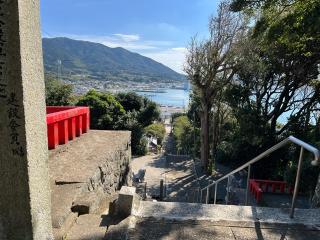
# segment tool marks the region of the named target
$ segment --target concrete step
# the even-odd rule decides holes
[[[156,219],[178,220],[182,221],[191,220],[204,220],[214,222],[230,222],[232,225],[234,222],[251,223],[253,227],[256,222],[262,224],[279,224],[300,225],[320,229],[320,209],[296,209],[294,218],[292,220],[289,216],[289,209],[272,208],[249,206],[220,205],[193,203],[169,202],[143,202],[138,209],[134,210],[134,216],[142,218],[147,218],[152,217]]]
[[[320,209],[313,209],[307,210],[297,209],[296,216],[293,220],[288,217],[288,212],[280,209],[217,205],[194,204],[190,203],[164,202],[142,202],[139,208],[135,209],[132,215],[122,220],[108,215],[94,215],[90,214],[80,216],[66,238],[69,240],[77,240],[81,239],[90,240],[157,240],[161,239],[170,240],[175,240],[179,239],[188,240],[195,239],[199,240],[220,239],[226,240],[247,239],[270,240],[274,239],[293,240],[312,240],[320,239]]]
[[[176,240],[180,239],[187,240],[212,240],[210,239],[219,240],[280,240],[315,240],[320,239],[319,230],[303,228],[305,229],[299,229],[288,226],[282,226],[266,227],[258,224],[252,227],[248,226],[230,226],[223,224],[218,225],[210,221],[178,221],[163,219],[162,220],[149,218],[136,218],[133,220],[131,216],[131,227],[128,220],[126,224],[127,229],[124,229],[124,223],[121,231],[118,231],[117,234],[107,235],[106,239],[119,240],[129,239],[130,240]]]

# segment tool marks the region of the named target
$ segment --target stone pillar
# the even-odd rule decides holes
[[[122,186],[120,190],[117,205],[117,214],[122,217],[126,217],[130,215],[131,215],[132,211],[138,206],[140,201],[139,200],[135,192],[136,192],[136,188],[134,187]]]
[[[32,239],[43,240],[52,239],[50,192],[48,172],[48,157],[46,127],[45,94],[41,39],[39,13],[39,0],[0,0],[0,240],[14,240],[19,239],[27,240]]]

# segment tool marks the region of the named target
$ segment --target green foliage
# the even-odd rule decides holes
[[[159,146],[160,144],[161,146],[164,139],[164,137],[166,132],[165,127],[163,123],[153,123],[145,128],[145,133],[153,136],[157,138]]]
[[[185,116],[187,114],[180,112],[175,112],[177,113],[172,113],[171,116],[171,122],[173,123],[175,119],[181,116]]]
[[[115,98],[112,94],[108,93],[101,93],[94,90],[90,90],[87,94],[80,98],[77,104],[79,106],[90,106],[91,122],[91,128],[98,129],[121,129],[123,125],[123,120],[125,116],[125,111],[123,107]]]
[[[147,154],[148,151],[147,146],[147,139],[143,138],[140,138],[140,139],[139,143],[134,146],[136,147],[131,149],[133,149],[132,152],[136,155],[142,156]]]
[[[310,164],[310,161],[313,160],[309,158],[304,160],[302,165],[301,180],[299,186],[299,191],[305,193],[309,193],[314,191],[316,185],[316,181],[315,180],[319,174],[320,172],[318,168],[316,168]],[[297,169],[297,162],[296,160],[294,161],[290,161],[285,172],[285,180],[288,182],[289,186],[294,187],[296,177]],[[296,158],[297,160],[297,155]]]
[[[72,85],[62,83],[56,79],[52,78],[53,77],[46,76],[45,87],[46,85],[46,105],[49,106],[63,106],[70,105],[72,102],[72,97],[73,89]]]
[[[134,116],[130,116],[131,114],[129,113],[131,112],[127,113],[127,120],[123,127],[123,129],[131,131],[131,137],[132,149],[132,153],[135,155],[145,155],[147,152],[147,141],[144,137],[144,129],[143,127],[137,120]]]
[[[224,163],[228,162],[232,165],[239,166],[289,135],[293,135],[308,142],[315,144],[320,132],[314,123],[320,121],[316,113],[319,109],[320,97],[320,83],[316,80],[319,74],[318,67],[320,56],[320,0],[260,0],[256,1],[238,0],[233,0],[231,7],[235,11],[241,11],[254,19],[250,22],[255,24],[249,32],[238,56],[238,63],[235,73],[236,77],[224,93],[223,100],[232,110],[231,114],[235,120],[228,127],[224,135],[233,137],[223,137],[218,146],[217,158]],[[277,152],[254,166],[255,177],[281,179],[285,171],[289,183],[294,180],[299,151],[288,148]],[[307,177],[301,178],[303,189],[315,182],[316,176],[315,169],[310,166],[310,161],[306,160],[308,164],[303,168]],[[291,116],[286,121],[280,120],[284,113]]]
[[[151,101],[145,97],[139,96],[138,94],[131,92],[127,92],[129,93],[120,93],[116,95],[116,98],[126,111],[126,112],[130,112],[132,117],[134,115],[137,120],[142,126],[143,127],[145,127],[160,119],[160,108],[155,102]]]
[[[116,96],[117,101],[127,110],[125,111],[133,111],[140,112],[141,110],[144,106],[144,98],[133,92],[130,92],[126,93],[118,93]]]
[[[175,144],[177,152],[185,154],[192,154],[194,146],[194,130],[187,116],[182,116],[175,118],[175,119],[173,123],[173,134],[175,142]]]
[[[147,143],[144,137],[145,132],[144,128],[159,118],[160,112],[158,106],[153,102],[134,93],[120,93],[115,96],[110,93],[102,93],[91,89],[88,93],[80,98],[77,103],[78,106],[90,106],[91,122],[91,127],[95,129],[118,130],[127,130],[131,131],[132,154],[137,155],[145,155],[147,150]]]
[[[138,116],[138,120],[143,126],[147,126],[151,124],[155,121],[158,121],[160,118],[160,109],[158,105],[154,102],[149,100],[146,98],[144,98],[144,108],[140,111]]]

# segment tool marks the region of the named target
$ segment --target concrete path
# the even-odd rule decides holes
[[[132,161],[131,165],[133,173],[137,174],[140,169],[146,169],[144,180],[145,183],[135,184],[137,188],[137,192],[143,195],[145,185],[146,183],[147,195],[147,199],[149,198],[158,199],[160,194],[160,179],[164,180],[165,189],[164,190],[164,201],[192,202],[196,201],[199,189],[199,185],[197,181],[193,161],[189,156],[183,156],[173,155],[174,149],[173,137],[170,135],[171,129],[171,125],[166,123],[166,134],[164,146],[165,152],[161,154],[151,154],[146,156],[135,158]]]
[[[133,173],[137,173],[140,169],[144,169],[146,170],[144,180],[147,184],[147,196],[150,197],[154,197],[159,196],[160,182],[160,180],[164,178],[163,174],[167,171],[166,164],[166,159],[164,155],[157,154],[152,154],[150,155],[149,155],[133,159],[131,165]],[[143,185],[145,184],[140,184]]]
[[[167,155],[167,170],[165,174],[165,177],[167,185],[167,195],[165,201],[176,202],[196,202],[198,197],[199,189],[199,184],[196,177],[193,164],[193,160],[186,156]]]

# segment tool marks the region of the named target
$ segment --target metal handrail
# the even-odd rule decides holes
[[[309,144],[304,142],[301,140],[293,136],[289,136],[289,137],[280,142],[259,155],[241,166],[220,178],[212,183],[201,189],[200,194],[200,202],[202,202],[203,191],[207,189],[206,200],[206,204],[208,204],[210,187],[215,186],[214,203],[216,205],[217,191],[217,187],[218,183],[225,179],[229,178],[232,175],[248,167],[246,199],[245,201],[246,206],[248,204],[249,188],[249,182],[251,170],[251,165],[259,161],[270,154],[288,144],[289,143],[293,143],[300,146],[301,148],[296,178],[295,183],[294,193],[291,206],[290,217],[293,218],[294,212],[295,203],[297,195],[299,182],[300,178],[301,169],[304,150],[305,149],[314,154],[314,159],[311,163],[315,166],[320,165],[320,151],[316,148]]]

